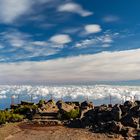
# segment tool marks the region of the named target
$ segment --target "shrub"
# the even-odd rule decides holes
[[[20,105],[19,107],[13,110],[13,112],[19,114],[26,115],[28,111],[33,110],[34,112],[37,108],[37,105]]]
[[[45,102],[45,100],[41,99],[40,101],[39,99],[39,104],[44,104]]]
[[[64,117],[66,119],[75,119],[80,117],[80,112],[79,108],[75,109],[74,109],[69,112],[63,112],[65,113],[61,116]]]
[[[11,114],[11,116],[10,121],[13,122],[18,122],[22,121],[24,117],[22,115],[16,114]]]
[[[41,107],[43,107],[41,106],[45,103],[45,99],[44,101],[43,99],[39,101],[38,106]]]
[[[4,113],[5,112],[0,112],[0,124],[2,124],[6,123],[6,117]]]
[[[23,120],[23,116],[18,114],[15,114],[9,111],[0,111],[0,124],[5,124],[7,122],[18,122]]]

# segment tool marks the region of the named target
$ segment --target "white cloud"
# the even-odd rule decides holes
[[[63,33],[70,34],[75,34],[79,33],[82,29],[81,27],[76,27],[74,28],[70,28],[62,30]]]
[[[67,12],[79,14],[79,15],[84,17],[92,15],[93,13],[89,11],[83,9],[79,4],[73,3],[67,3],[62,5],[61,4],[58,8],[58,11],[61,12]]]
[[[18,18],[22,18],[23,15],[28,15],[35,12],[32,11],[34,11],[34,7],[33,6],[37,4],[42,4],[52,2],[52,0],[19,0],[21,1],[17,0],[0,0],[0,22],[8,24],[14,23]],[[37,16],[36,16],[34,20],[41,20],[42,18],[43,17]]]
[[[102,47],[107,48],[111,46],[110,44],[103,44]]]
[[[34,41],[30,44],[37,46],[47,46],[49,44],[45,41]]]
[[[11,45],[15,47],[23,47],[25,43],[24,40],[23,40],[20,38],[16,37],[12,37],[10,41],[9,39]]]
[[[25,13],[30,10],[30,7],[32,4],[30,0],[21,0],[19,3],[19,0],[0,0],[0,20],[5,23],[11,23],[17,19],[17,18]]]
[[[44,3],[42,4],[47,3],[52,1],[54,0],[36,0],[40,3]]]
[[[92,55],[84,55],[72,57],[58,59],[41,62],[31,62],[9,63],[1,63],[0,66],[1,67],[0,72],[0,82],[3,83],[25,83],[27,84],[28,82],[33,83],[38,83],[42,84],[46,82],[55,82],[59,83],[64,82],[62,83],[69,82],[88,82],[95,81],[93,82],[100,81],[112,81],[132,80],[136,80],[140,79],[140,73],[139,75],[140,67],[140,49],[137,49],[133,50],[129,50],[117,52],[103,52],[98,54]]]
[[[104,37],[103,43],[112,43],[113,41],[111,37],[109,36],[105,36],[105,39]]]
[[[86,39],[81,41],[77,43],[76,43],[74,47],[78,48],[82,49],[80,48],[85,48],[90,47],[97,44],[98,42],[99,41],[95,38],[91,38],[93,39]]]
[[[101,47],[110,47],[116,38],[118,37],[119,33],[112,33],[106,32],[108,33],[103,34],[105,35],[95,36],[91,38],[91,37],[88,39],[83,40],[76,43],[75,43],[74,47],[81,49],[81,48],[94,47],[96,46]]]
[[[22,59],[26,59],[26,60],[30,58],[43,56],[47,56],[52,55],[57,53],[64,47],[63,44],[56,44],[48,42],[44,40],[40,41],[36,40],[33,40],[31,35],[29,34],[24,33],[17,30],[9,30],[6,32],[1,32],[0,35],[0,42],[4,42],[8,47],[7,49],[2,50],[2,53],[7,54],[5,53],[9,53],[12,55],[2,55],[0,58],[0,62],[10,61],[14,61]],[[1,48],[5,46],[0,46],[0,49],[3,49]],[[20,51],[21,50],[23,51]]]
[[[97,24],[90,24],[85,26],[85,30],[87,34],[97,33],[102,31],[101,26]]]
[[[57,34],[59,35],[52,36],[50,39],[50,41],[56,44],[66,44],[72,41],[69,35],[63,34]]]
[[[2,40],[6,41],[4,42],[7,43],[11,46],[16,47],[23,47],[25,44],[26,46],[26,44],[28,41],[29,35],[18,31],[19,30],[10,30],[6,32],[4,32],[0,34],[1,40]]]
[[[0,49],[3,49],[4,47],[4,46],[0,44]]]
[[[115,22],[120,20],[120,18],[116,16],[112,15],[107,15],[109,16],[105,16],[103,19],[104,22]]]
[[[82,101],[88,98],[89,98],[89,100],[94,102],[94,105],[101,105],[99,104],[104,103],[109,104],[110,94],[112,99],[112,104],[116,104],[126,100],[134,100],[134,96],[137,100],[139,99],[140,101],[140,87],[136,86],[122,86],[98,85],[78,85],[56,86],[41,86],[17,85],[1,85],[0,88],[0,99],[6,98],[10,97],[14,95],[15,98],[18,98],[20,95],[20,100],[29,100],[29,98],[32,94],[33,100],[40,100],[40,94],[43,98],[47,99],[51,97],[49,96],[52,95],[55,100],[59,100],[61,98],[69,100],[78,101]],[[8,105],[10,106],[10,101]],[[3,102],[0,103],[3,104]]]
[[[98,41],[99,40],[103,43],[112,43],[113,41],[113,39],[114,35],[111,35],[108,34],[98,37]]]

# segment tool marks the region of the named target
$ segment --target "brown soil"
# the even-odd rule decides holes
[[[89,130],[82,129],[68,128],[61,126],[43,127],[39,126],[31,125],[24,123],[18,123],[14,124],[8,124],[0,128],[0,140],[122,140],[124,139],[120,136],[116,135],[112,135],[108,136],[105,134],[96,134],[92,132],[87,131]]]

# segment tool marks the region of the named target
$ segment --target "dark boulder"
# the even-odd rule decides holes
[[[34,103],[30,102],[21,101],[21,105],[34,105]]]
[[[92,109],[94,107],[92,102],[85,101],[81,103],[81,109]]]
[[[81,120],[82,124],[82,128],[91,128],[93,124],[93,120],[89,117],[83,117]]]
[[[124,106],[128,107],[129,108],[130,108],[136,105],[135,102],[130,101],[126,101],[124,104]]]
[[[111,111],[111,115],[113,120],[115,121],[119,121],[122,117],[122,112],[120,107],[118,106],[114,106]]]
[[[58,108],[60,111],[69,112],[74,109],[75,105],[70,105],[62,101],[58,101],[56,104]]]
[[[121,119],[121,121],[124,126],[128,126],[132,127],[137,128],[137,127],[139,123],[139,118],[134,117],[129,114],[125,116]]]
[[[118,135],[121,131],[123,127],[124,126],[120,123],[122,122],[110,121],[112,122],[108,122],[108,128],[111,132],[118,133]]]
[[[140,101],[138,100],[136,100],[135,102],[139,107],[140,105]]]
[[[81,113],[81,117],[79,118],[83,118],[85,113],[89,111],[87,110],[90,110],[94,108],[94,107],[92,102],[85,101],[81,103],[80,109]]]
[[[124,137],[129,140],[129,139],[133,139],[131,140],[136,139],[137,140],[136,137],[137,134],[136,129],[135,129],[131,127],[122,127],[120,134]],[[138,140],[139,140],[139,139],[138,138]]]
[[[83,128],[82,121],[80,119],[76,119],[74,120],[70,120],[67,124],[68,127],[73,128]]]
[[[123,127],[123,125],[119,122],[114,121],[110,121],[108,122],[98,122],[98,124],[94,125],[93,130],[96,132],[103,132],[106,133],[104,132],[110,133],[111,132],[119,134],[121,131]]]
[[[135,106],[130,109],[130,114],[134,117],[140,117],[140,106]]]

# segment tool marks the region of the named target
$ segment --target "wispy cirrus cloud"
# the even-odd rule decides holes
[[[5,46],[6,44],[8,48],[8,45],[10,49],[10,47],[17,48],[21,48],[27,45],[31,38],[31,35],[26,33],[21,32],[15,29],[10,29],[4,32],[1,32],[0,35],[0,39],[1,43],[5,44]]]
[[[0,44],[0,49],[3,49],[4,47],[4,45]]]
[[[18,0],[0,0],[0,18],[1,22],[6,23],[11,23],[15,21],[19,16],[21,16],[28,11],[30,11],[30,8],[32,4],[32,1],[28,0],[23,0],[19,2]]]
[[[69,36],[66,35],[54,37],[52,41],[46,40],[34,40],[32,35],[15,30],[12,29],[5,32],[1,32],[0,35],[0,39],[1,45],[0,50],[1,48],[0,55],[1,57],[0,62],[12,62],[21,60],[19,61],[21,61],[25,59],[28,60],[35,57],[39,57],[52,55],[56,54],[63,49],[65,43],[67,43],[72,40],[70,40]]]
[[[65,12],[74,13],[78,14],[83,17],[89,16],[93,14],[93,12],[91,12],[82,8],[82,6],[76,3],[69,2],[71,3],[66,3],[59,6],[58,9],[59,12]]]
[[[91,37],[80,41],[76,43],[75,43],[74,47],[81,49],[83,48],[98,47],[96,46],[101,47],[102,47],[106,48],[111,46],[115,39],[119,37],[119,33],[111,33],[107,32],[106,34],[106,32],[101,35]]]
[[[118,38],[119,34],[120,33],[103,32],[103,35],[90,36],[90,37],[87,36],[79,41],[72,42],[72,39],[70,35],[66,34],[57,34],[52,36],[48,39],[44,40],[38,39],[34,39],[32,35],[18,31],[19,30],[8,30],[10,31],[0,33],[0,37],[2,47],[1,50],[0,55],[1,57],[0,62],[9,62],[22,61],[29,60],[27,61],[34,60],[32,61],[38,60],[36,61],[43,60],[48,60],[47,56],[49,56],[61,53],[63,52],[63,48],[67,48],[67,47],[73,50],[77,47],[79,51],[75,54],[77,55],[81,54],[83,49],[87,48],[87,53],[88,51],[88,49],[93,49],[95,52],[97,49],[101,49],[110,47],[116,38]],[[72,53],[68,54],[68,57],[70,54],[70,56],[74,54]],[[71,46],[67,45],[71,42]],[[2,48],[5,47],[5,49]],[[53,57],[50,58],[53,59]]]
[[[54,5],[53,0],[33,0],[35,1],[29,0],[21,0],[20,2],[17,0],[0,0],[0,22],[6,24],[11,24],[15,23],[18,19],[22,19],[23,22],[23,16],[27,15],[26,16],[26,21],[29,20],[36,21],[40,21],[44,20],[44,16],[38,12],[40,12],[39,8],[38,10],[34,10],[36,9],[36,5],[38,5],[38,7],[42,6],[47,3],[49,8],[50,5]],[[35,15],[37,16],[34,16]],[[25,23],[25,20],[24,21]]]
[[[106,44],[102,44],[103,49],[104,48],[107,48],[111,46],[111,44],[110,44],[104,43]]]
[[[80,4],[69,2],[65,3],[65,1],[56,0],[58,1],[50,0],[34,0],[36,1],[28,0],[23,0],[19,2],[18,0],[0,0],[0,22],[6,24],[10,24],[17,23],[15,22],[19,20],[18,19],[23,21],[23,17],[26,16],[26,20],[24,20],[24,22],[30,21],[39,22],[37,21],[42,22],[46,20],[46,16],[48,18],[47,14],[42,14],[42,12],[47,11],[50,9],[54,9],[48,12],[52,13],[51,14],[55,15],[57,20],[61,20],[62,16],[59,16],[59,13],[62,12],[76,13],[83,17],[89,16],[93,14],[94,13],[87,10],[85,10]],[[38,10],[36,10],[37,4],[38,6]],[[51,24],[55,24],[51,22],[52,23],[48,23],[48,25]],[[21,23],[23,24],[22,21]]]
[[[60,32],[67,34],[75,34],[75,33],[79,34],[81,32],[82,28],[83,27],[74,27],[70,28],[64,29]]]
[[[44,47],[48,45],[48,42],[46,41],[35,41],[31,42],[32,45],[39,46],[43,46]]]
[[[102,21],[103,19],[103,21],[108,23],[112,22],[116,22],[120,20],[120,17],[113,15],[108,15],[104,17],[103,17]]]

